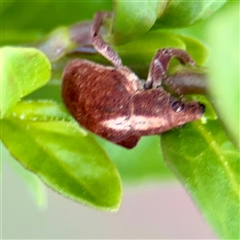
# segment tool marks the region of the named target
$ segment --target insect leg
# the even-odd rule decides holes
[[[195,65],[195,61],[191,58],[189,54],[183,50],[179,49],[169,48],[165,49],[161,49],[157,51],[151,62],[149,71],[146,83],[145,84],[145,88],[154,88],[158,87],[162,85],[162,81],[167,81],[167,75],[166,73],[170,62],[172,58],[176,57],[177,58],[183,63],[185,64],[189,64],[193,66]]]
[[[100,35],[99,33],[101,28],[102,25],[103,27],[104,19],[110,18],[114,15],[110,12],[97,12],[94,16],[93,24],[92,27],[91,31],[92,43],[95,49],[100,53],[107,59],[116,67],[118,67],[122,66],[122,62],[120,57],[118,55],[103,39]]]

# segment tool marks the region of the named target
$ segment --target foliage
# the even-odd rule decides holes
[[[239,124],[239,87],[238,78],[239,58],[232,58],[240,37],[234,35],[239,26],[237,7],[239,3],[229,2],[217,14],[195,26],[184,28],[206,18],[223,5],[225,1],[189,2],[183,5],[180,0],[166,2],[143,1],[137,4],[126,1],[115,1],[114,11],[117,15],[106,24],[107,34],[103,37],[110,42],[122,58],[124,63],[142,77],[146,77],[150,60],[158,48],[169,47],[182,48],[191,54],[199,66],[210,66],[210,85],[208,97],[219,112],[217,117],[210,102],[204,96],[190,96],[205,103],[207,111],[201,120],[188,124],[180,129],[175,129],[161,135],[161,149],[158,136],[143,138],[135,149],[129,151],[97,137],[80,127],[64,108],[60,95],[61,83],[61,75],[66,62],[73,57],[81,57],[108,64],[99,54],[69,53],[80,47],[84,46],[85,42],[76,42],[73,37],[75,27],[71,24],[91,18],[97,10],[112,10],[112,3],[108,1],[96,1],[90,4],[80,1],[70,3],[49,1],[30,2],[12,1],[2,3],[2,45],[13,45],[1,48],[1,139],[8,151],[26,168],[37,175],[48,185],[61,194],[82,203],[104,210],[117,211],[121,200],[121,183],[118,171],[123,182],[140,183],[149,179],[164,180],[172,179],[173,175],[165,165],[166,164],[181,181],[195,201],[209,222],[223,238],[239,238],[239,149],[239,129],[235,130]],[[224,24],[232,27],[223,32],[222,38],[218,37]],[[208,48],[196,38],[208,41]],[[219,122],[223,121],[228,134]],[[227,43],[228,47],[225,52],[222,46]],[[210,51],[210,63],[206,64]],[[28,177],[28,182],[33,181],[33,177]],[[219,102],[219,96],[223,97]]]

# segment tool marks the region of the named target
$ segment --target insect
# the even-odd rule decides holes
[[[100,136],[114,143],[127,148],[133,148],[142,136],[153,135],[160,134],[173,128],[198,119],[203,115],[205,109],[203,105],[195,101],[187,101],[175,97],[164,89],[162,85],[168,79],[166,73],[170,60],[175,57],[185,64],[195,65],[194,61],[184,50],[170,48],[158,50],[151,62],[147,79],[144,84],[129,68],[123,65],[121,59],[117,54],[102,38],[99,33],[105,13],[100,12],[95,14],[91,31],[92,43],[95,49],[112,63],[114,66],[105,66],[89,61],[81,59],[72,60],[66,67],[63,74],[62,91],[63,100],[70,113],[73,115],[80,125]]]

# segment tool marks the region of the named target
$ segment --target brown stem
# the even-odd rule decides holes
[[[206,71],[202,69],[184,69],[182,70],[177,72],[172,75],[169,76],[169,78],[176,86],[180,91],[183,94],[198,94],[207,95],[207,83],[208,83]]]

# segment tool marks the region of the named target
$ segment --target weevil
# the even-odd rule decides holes
[[[106,139],[114,143],[130,149],[136,145],[142,136],[155,135],[160,134],[171,129],[201,118],[204,112],[204,105],[195,101],[187,101],[181,98],[177,98],[164,89],[163,85],[168,79],[166,71],[167,71],[170,60],[175,57],[185,64],[195,65],[194,60],[183,50],[171,48],[158,50],[150,64],[148,76],[145,82],[141,81],[135,73],[131,71],[128,67],[123,65],[121,59],[117,54],[102,38],[99,33],[101,27],[106,13],[100,12],[95,14],[91,30],[92,43],[97,52],[98,52],[111,62],[113,66],[105,66],[89,61],[82,59],[76,59],[71,61],[66,67],[63,74],[62,91],[62,97],[65,104],[68,109],[81,126]]]

